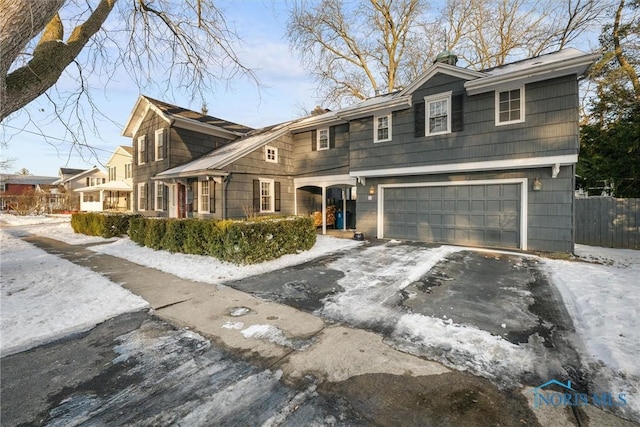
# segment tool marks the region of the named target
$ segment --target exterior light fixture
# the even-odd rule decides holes
[[[375,190],[375,188],[372,184],[369,189],[369,195],[375,195],[376,188]]]
[[[543,186],[541,181],[537,178],[534,179],[532,186],[533,191],[539,191],[541,190]]]

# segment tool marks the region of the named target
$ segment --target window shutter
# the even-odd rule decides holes
[[[277,213],[281,211],[281,186],[280,182],[275,182],[274,185],[274,198],[275,196],[274,203],[274,209]]]
[[[164,185],[163,186],[163,210],[166,211],[168,210],[168,186]]]
[[[317,151],[317,132],[316,130],[312,130],[311,133],[311,143],[312,151]]]
[[[90,186],[90,179],[88,176],[86,179],[86,185],[87,187]]]
[[[162,158],[165,159],[167,158],[167,151],[169,130],[168,128],[164,128],[163,131],[162,139],[163,139]]]
[[[452,132],[458,132],[463,130],[463,94],[457,94],[452,96],[451,103],[451,115],[452,113],[451,122]]]
[[[329,148],[331,149],[335,148],[335,126],[331,126],[329,132]]]
[[[253,206],[254,212],[260,212],[260,181],[255,179],[253,181]]]
[[[198,212],[199,210],[199,188],[198,181],[193,181],[191,186],[192,188],[192,202],[191,211],[194,212]]]
[[[414,103],[415,123],[415,137],[425,137],[425,113],[426,115],[425,106],[425,102]]]
[[[210,181],[210,198],[209,209],[210,213],[215,213],[216,211],[215,203],[216,199],[216,182],[214,181]]]

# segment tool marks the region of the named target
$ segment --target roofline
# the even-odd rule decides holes
[[[86,174],[88,174],[95,171],[102,172],[104,175],[104,172],[100,170],[96,165],[92,169],[86,170],[82,172],[65,179],[61,179],[61,183],[67,182],[80,177]]]
[[[443,63],[436,63],[431,66],[408,86],[401,91],[401,96],[409,95],[411,94],[437,73],[441,73],[467,80],[474,80],[487,77],[487,74],[477,71],[463,68]]]
[[[125,154],[133,159],[133,155],[126,151],[126,150],[123,145],[119,145],[114,151],[113,153],[105,164],[105,165],[109,165],[117,153],[118,150],[122,150]]]
[[[202,170],[190,172],[182,172],[174,173],[162,176],[158,176],[158,175],[151,177],[152,180],[157,181],[165,181],[170,179],[174,179],[194,177],[207,176],[226,177],[230,174],[229,172],[213,169],[202,169]]]
[[[491,90],[496,86],[520,83],[527,83],[539,80],[535,77],[547,74],[557,74],[558,77],[563,75],[576,74],[583,75],[588,69],[601,55],[599,54],[587,54],[565,60],[548,63],[519,70],[514,72],[491,76],[467,82],[464,85],[469,95],[473,95],[485,92]]]
[[[196,131],[214,136],[226,137],[230,136],[239,137],[246,135],[246,133],[228,130],[221,127],[205,123],[199,121],[178,116],[172,115],[169,124],[185,129]]]

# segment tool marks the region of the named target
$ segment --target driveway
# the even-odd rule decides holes
[[[578,382],[581,377],[579,358],[571,343],[575,336],[570,318],[557,292],[539,269],[537,258],[524,254],[477,251],[454,247],[392,242],[381,244],[369,244],[338,255],[325,257],[306,264],[226,284],[266,300],[277,301],[321,316],[326,320],[383,333],[387,343],[398,349],[491,379],[502,388],[508,389],[521,385],[536,385],[550,378],[571,378]]]

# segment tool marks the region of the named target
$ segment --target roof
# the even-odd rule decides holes
[[[127,152],[128,154],[133,155],[133,148],[132,146],[128,146],[122,145],[118,147],[121,148]]]
[[[122,136],[132,137],[136,134],[138,129],[149,110],[153,110],[157,114],[170,125],[178,127],[196,130],[203,133],[208,133],[225,137],[232,139],[242,136],[253,130],[253,128],[211,116],[141,95],[138,100],[122,132]]]
[[[86,169],[82,169],[64,168],[60,168],[60,174],[65,175],[76,175],[85,171],[86,171]]]
[[[124,181],[111,181],[101,184],[94,186],[84,187],[75,189],[72,191],[79,192],[98,191],[102,190],[109,191],[132,191],[132,185]]]
[[[113,153],[105,164],[105,165],[109,166],[113,163],[112,162],[116,156],[124,156],[128,159],[132,160],[133,156],[133,148],[129,146],[122,146],[123,145],[116,147],[116,148]]]
[[[100,172],[102,174],[106,176],[106,174],[99,169],[99,168],[95,166],[91,169],[85,170],[80,170],[80,172],[72,176],[64,178],[65,179],[59,179],[54,183],[57,184],[63,184],[70,181],[81,178],[82,177],[96,172]]]
[[[159,173],[153,178],[158,180],[200,175],[211,173],[217,170],[219,175],[225,174],[221,169],[251,152],[288,133],[293,122],[288,122],[267,127],[254,131],[245,137],[221,147],[199,158],[179,166],[164,171]]]
[[[58,177],[40,176],[17,174],[0,174],[0,181],[3,183],[12,184],[35,185],[49,185],[53,183],[58,180]]]

